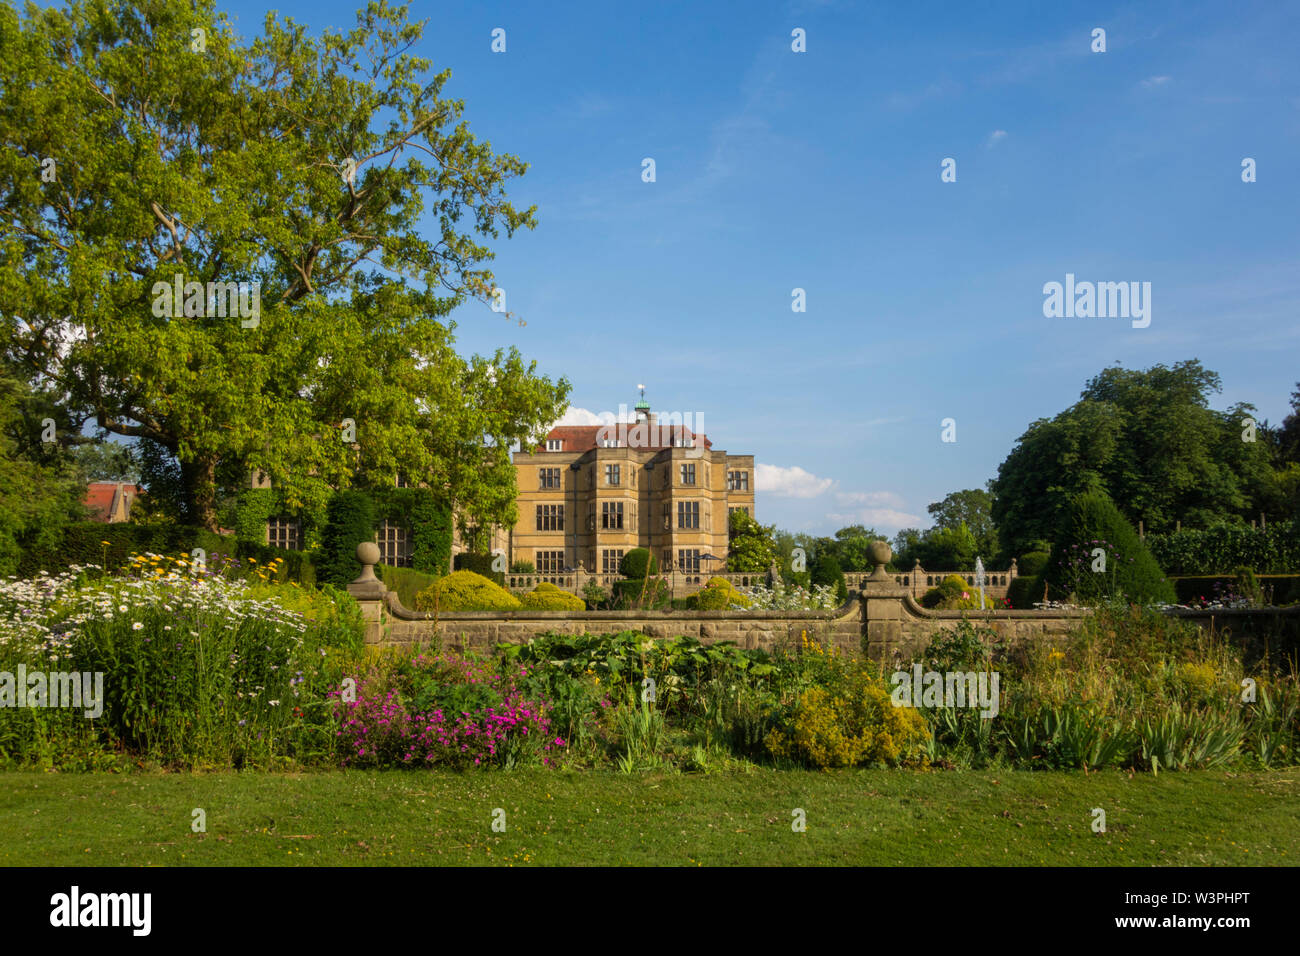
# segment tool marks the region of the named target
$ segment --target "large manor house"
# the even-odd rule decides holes
[[[662,422],[641,394],[633,421],[607,425],[555,426],[536,449],[515,452],[518,518],[513,528],[493,528],[490,549],[505,553],[510,563],[529,562],[542,574],[583,568],[590,573],[616,574],[624,553],[637,547],[649,549],[665,569],[696,575],[725,570],[730,512],[740,510],[754,517],[754,456],[732,455],[715,447],[706,434],[694,432],[677,413]],[[410,565],[409,532],[400,523],[386,520],[375,534],[383,563],[395,566]],[[300,538],[297,518],[282,515],[268,521],[267,543],[297,550]],[[252,480],[253,487],[270,487],[267,477],[257,473]],[[466,550],[458,535],[453,542],[453,554]]]
[[[732,455],[714,448],[709,438],[673,421],[663,424],[642,397],[633,422],[614,425],[557,426],[548,433],[543,444],[533,451],[516,453],[519,519],[508,535],[507,549],[511,561],[531,561],[540,573],[576,568],[580,562],[591,573],[615,573],[626,550],[648,548],[666,568],[692,574],[723,570],[727,556],[729,513],[738,509],[754,516],[753,455]]]

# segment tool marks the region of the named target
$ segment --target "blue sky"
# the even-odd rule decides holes
[[[514,343],[548,375],[573,382],[571,422],[636,401],[639,382],[656,409],[702,414],[714,446],[757,456],[760,521],[819,534],[858,521],[886,532],[929,524],[926,505],[950,491],[984,485],[1029,422],[1067,408],[1090,377],[1116,361],[1133,368],[1197,357],[1224,378],[1216,407],[1246,400],[1276,424],[1300,375],[1300,56],[1300,5],[1292,3],[994,4],[714,3],[414,4],[412,13],[430,21],[416,52],[453,71],[446,94],[463,99],[472,132],[532,165],[509,193],[518,206],[538,205],[538,229],[498,242],[494,272],[523,328],[475,303],[456,312],[461,350],[483,352]],[[1070,274],[1082,280],[1151,282],[1151,325],[1138,330],[1123,318],[1044,318],[1043,285]],[[351,27],[359,0],[280,3],[276,9],[313,29]],[[266,7],[224,3],[244,36],[258,32]],[[957,442],[941,442],[941,419],[956,419]],[[791,312],[792,289],[806,290],[807,312]],[[956,182],[940,182],[941,161],[956,160]],[[1257,182],[1241,182],[1244,157],[1256,160]],[[506,29],[506,53],[490,51],[495,27]],[[791,51],[793,28],[806,30],[806,53]],[[1106,29],[1106,53],[1091,52],[1095,27]],[[643,158],[655,159],[656,182],[642,182]]]

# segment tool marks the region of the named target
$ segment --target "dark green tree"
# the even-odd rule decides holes
[[[992,517],[1008,553],[1019,553],[1060,525],[1072,498],[1090,491],[1105,491],[1131,523],[1144,522],[1147,531],[1170,531],[1178,520],[1188,527],[1203,527],[1222,522],[1242,523],[1266,499],[1274,482],[1268,442],[1243,440],[1246,419],[1253,419],[1253,406],[1240,403],[1220,412],[1209,407],[1210,396],[1221,389],[1220,377],[1193,359],[1170,366],[1157,365],[1141,371],[1110,367],[1088,382],[1078,402],[1052,419],[1033,422],[1001,465],[993,485]]]

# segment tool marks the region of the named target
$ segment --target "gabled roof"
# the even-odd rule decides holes
[[[83,503],[90,512],[90,520],[107,523],[121,510],[128,520],[132,503],[141,492],[140,486],[122,482],[93,482],[88,485]]]

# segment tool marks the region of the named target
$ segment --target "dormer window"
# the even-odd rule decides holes
[[[559,439],[546,439],[546,451],[551,452],[558,452],[562,450],[563,441]]]

